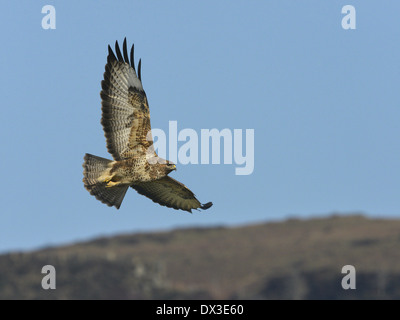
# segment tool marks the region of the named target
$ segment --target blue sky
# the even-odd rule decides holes
[[[400,204],[400,124],[400,18],[400,3],[393,1],[204,1],[195,3],[184,1],[24,1],[4,2],[0,15],[2,46],[0,53],[2,64],[1,80],[2,100],[1,112],[2,166],[0,233],[0,252],[31,249],[126,232],[160,230],[188,226],[235,225],[297,217],[323,216],[332,213],[362,212],[375,217],[398,217]],[[179,165],[172,176],[190,187],[202,202],[213,201],[212,209],[191,214],[159,206],[130,189],[119,211],[101,204],[83,188],[81,166],[85,152],[109,158],[100,121],[100,87],[107,55],[107,45],[125,39],[135,43],[135,58],[142,57],[142,81],[150,104],[152,127],[168,131],[169,121],[177,121],[179,129],[255,129],[255,168],[251,175],[235,176],[235,165]],[[56,30],[43,30],[41,8],[48,3],[56,8]],[[344,30],[341,25],[343,5],[352,4],[356,10],[356,30]]]

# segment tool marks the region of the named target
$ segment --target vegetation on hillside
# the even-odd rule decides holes
[[[225,227],[180,229],[173,231],[115,236],[72,245],[45,249],[26,253],[11,253],[0,255],[0,299],[7,299],[373,299],[400,299],[400,220],[370,219],[357,215],[353,216],[333,216],[326,218],[303,220],[292,219],[282,222],[260,224],[230,228]],[[56,290],[44,290],[41,286],[42,277],[41,270],[44,265],[53,265],[56,270]],[[356,290],[344,290],[340,283],[345,275],[340,272],[344,265],[353,265],[356,269]]]

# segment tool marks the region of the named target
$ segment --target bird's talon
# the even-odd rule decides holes
[[[109,179],[106,185],[106,187],[112,187],[118,184],[118,182],[114,182],[110,180]]]

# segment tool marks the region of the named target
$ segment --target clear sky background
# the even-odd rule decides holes
[[[338,213],[362,212],[374,217],[399,217],[400,197],[400,89],[400,1],[197,1],[20,1],[3,1],[0,13],[1,35],[1,177],[0,252],[31,249],[128,232],[162,230],[178,227],[246,224],[295,217],[303,218]],[[130,189],[119,211],[100,203],[84,189],[82,181],[82,161],[85,152],[109,158],[101,125],[100,87],[107,55],[107,45],[125,39],[135,43],[135,58],[142,57],[142,81],[150,103],[152,127],[168,131],[169,120],[178,120],[178,129],[255,129],[255,168],[252,175],[235,176],[235,165],[179,165],[171,175],[192,189],[201,202],[213,201],[214,205],[210,210],[191,214],[160,206]],[[56,30],[45,30],[41,28],[42,6],[52,4],[56,10]],[[344,30],[341,25],[343,5],[352,4],[356,10],[356,30]]]

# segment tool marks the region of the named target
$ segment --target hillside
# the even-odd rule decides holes
[[[259,224],[230,228],[202,228],[180,229],[174,231],[125,235],[99,239],[67,246],[49,248],[27,253],[11,253],[0,255],[0,299],[369,299],[400,298],[400,220],[368,219],[359,215],[303,220],[291,219],[283,222]],[[353,265],[356,269],[357,290],[343,290],[341,286],[341,268],[345,265]],[[55,290],[43,290],[41,286],[41,268],[45,265],[53,265],[57,273]]]

